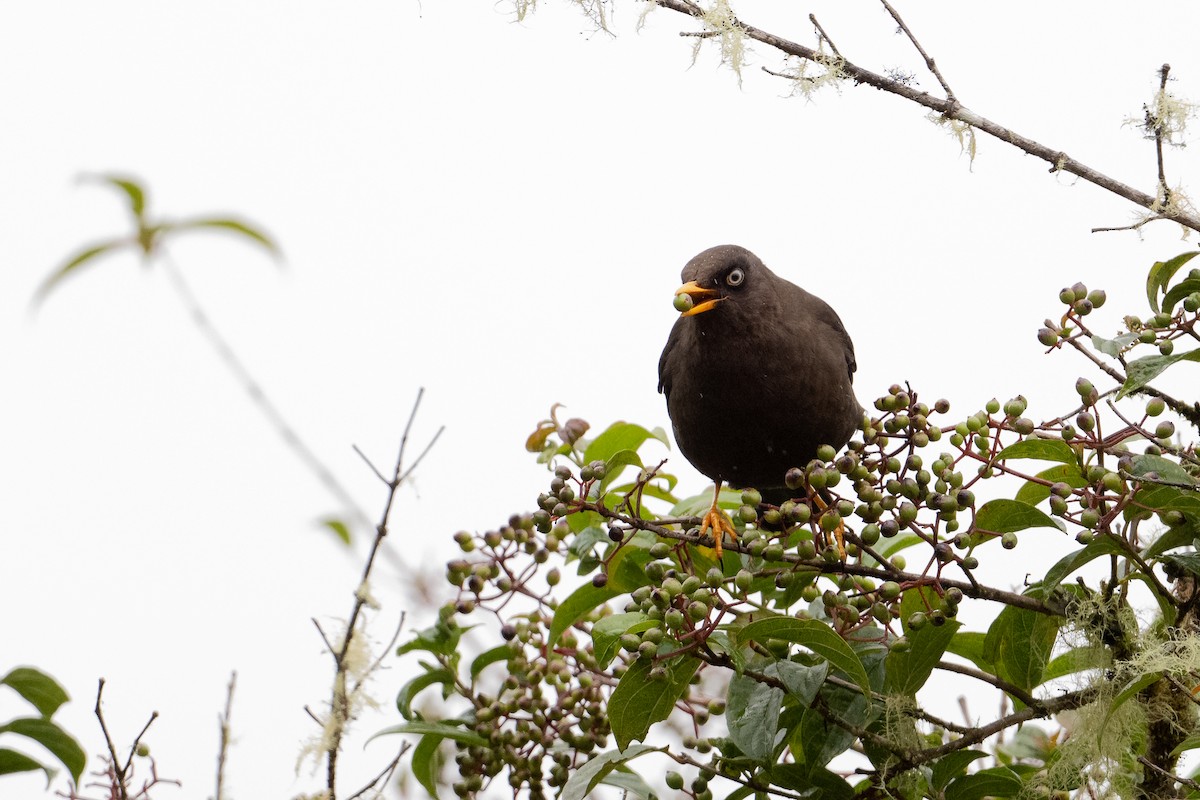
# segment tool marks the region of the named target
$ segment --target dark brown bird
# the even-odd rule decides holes
[[[740,488],[754,487],[771,501],[788,497],[784,477],[789,468],[808,464],[823,443],[841,449],[861,423],[864,413],[851,388],[856,365],[852,342],[836,312],[821,299],[773,273],[750,251],[735,245],[723,245],[703,251],[688,262],[682,272],[683,285],[675,293],[682,312],[671,331],[659,362],[659,390],[664,394],[678,449],[700,472],[717,482],[713,503],[700,532],[712,529],[719,557],[723,531],[734,537],[732,526],[716,506],[722,482]]]

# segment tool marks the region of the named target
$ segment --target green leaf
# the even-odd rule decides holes
[[[1083,671],[1105,667],[1111,665],[1111,654],[1102,648],[1090,646],[1082,646],[1067,651],[1053,658],[1047,665],[1042,676],[1043,683]]]
[[[605,752],[590,759],[580,767],[574,770],[559,795],[560,800],[585,800],[610,772],[619,766],[648,752],[662,752],[665,748],[642,745],[635,745],[622,750],[614,750]]]
[[[1200,576],[1200,553],[1181,553],[1177,554],[1169,554],[1162,556],[1161,561],[1174,566],[1180,571],[1188,573],[1194,577]]]
[[[1160,291],[1164,291],[1169,284],[1172,277],[1180,268],[1197,255],[1198,251],[1191,251],[1179,255],[1165,262],[1157,262],[1153,264],[1148,273],[1146,289],[1148,302],[1155,313],[1161,312],[1158,295]]]
[[[75,254],[48,276],[35,293],[33,300],[34,305],[39,304],[58,283],[81,267],[91,262],[96,258],[109,252],[129,246],[131,242],[127,239],[115,239],[89,247]]]
[[[1129,363],[1126,372],[1126,380],[1119,391],[1115,399],[1119,400],[1141,389],[1168,368],[1176,363],[1183,361],[1200,362],[1200,348],[1191,351],[1176,353],[1169,355],[1156,355],[1143,357]]]
[[[1,680],[0,684],[7,685],[35,707],[43,717],[51,717],[65,703],[69,700],[69,696],[59,683],[42,671],[31,667],[19,667],[12,670]]]
[[[617,655],[621,636],[629,632],[640,632],[662,624],[639,612],[616,614],[600,619],[593,625],[591,633],[595,658],[599,669],[605,669]]]
[[[1039,585],[1048,592],[1054,589],[1069,575],[1091,561],[1099,557],[1109,555],[1128,555],[1122,543],[1115,537],[1107,535],[1099,535],[1088,545],[1065,556],[1050,568]]]
[[[998,675],[1028,692],[1041,683],[1044,670],[1050,658],[1062,619],[1007,605],[989,627],[984,646],[983,658],[996,665]],[[1045,594],[1036,586],[1024,592],[1027,596],[1040,597]]]
[[[417,633],[416,637],[398,648],[397,655],[402,655],[415,651],[427,651],[438,655],[451,656],[457,656],[457,646],[462,635],[470,626],[466,628],[456,626],[452,627],[440,620],[436,624]]]
[[[945,792],[945,800],[982,800],[987,797],[1013,797],[1022,789],[1022,782],[1018,774],[1009,767],[995,767],[967,775],[961,776],[950,783]]]
[[[1080,488],[1089,484],[1077,464],[1060,464],[1036,474],[1036,477],[1050,483],[1062,482],[1074,488]],[[1035,506],[1050,496],[1050,486],[1038,482],[1028,481],[1022,485],[1014,497],[1016,501]]]
[[[948,620],[941,626],[927,625],[918,630],[908,630],[906,636],[912,645],[905,651],[890,651],[886,659],[886,678],[885,689],[889,694],[893,692],[914,696],[926,683],[950,642],[961,626],[957,620]],[[907,617],[902,609],[902,620]]]
[[[680,500],[669,512],[670,517],[699,517],[706,513],[711,506],[713,495],[712,490]],[[719,498],[719,507],[725,509],[735,509],[741,506],[741,491],[722,487]]]
[[[434,734],[425,734],[420,740],[412,752],[411,762],[413,775],[421,785],[435,800],[439,797],[438,788],[442,759],[440,757],[440,745],[444,741],[444,737]]]
[[[639,425],[625,422],[615,422],[588,444],[583,456],[583,463],[587,464],[597,460],[606,462],[617,453],[623,450],[637,451],[647,439],[654,438],[669,446],[665,432],[660,428],[651,431]]]
[[[352,544],[352,535],[349,526],[342,520],[337,518],[329,517],[320,521],[320,524],[334,533],[335,535],[343,544],[348,546]]]
[[[1155,558],[1172,549],[1187,546],[1191,546],[1193,541],[1200,538],[1200,520],[1185,519],[1184,523],[1170,528],[1149,545],[1142,553],[1143,558]]]
[[[589,582],[579,587],[561,603],[556,610],[549,629],[546,648],[551,651],[555,647],[562,633],[588,614],[609,600],[624,593],[610,584],[607,585],[603,587],[595,587]]]
[[[1125,703],[1147,688],[1158,682],[1164,675],[1164,671],[1158,670],[1138,677],[1126,685],[1124,689],[1116,695],[1108,706],[1103,720],[1100,727],[1099,734],[1098,746],[1102,745],[1108,722],[1116,711]]]
[[[950,781],[962,775],[970,764],[975,760],[988,756],[985,752],[974,750],[962,750],[949,753],[933,763],[930,784],[936,790],[944,789]]]
[[[829,663],[824,661],[812,666],[788,660],[776,662],[772,667],[772,674],[776,674],[787,689],[789,694],[796,698],[803,706],[810,706],[828,675]]]
[[[0,732],[11,732],[29,739],[40,745],[52,754],[68,770],[77,785],[86,763],[86,754],[77,742],[56,724],[48,719],[39,717],[15,719],[0,727]]]
[[[971,529],[972,533],[981,532],[1000,534],[1034,528],[1042,527],[1060,530],[1052,518],[1037,508],[1016,500],[1004,499],[997,499],[986,502],[977,512]]]
[[[958,633],[947,647],[947,652],[957,655],[971,662],[983,671],[991,673],[995,673],[995,665],[986,655],[987,634],[970,631]]]
[[[133,216],[140,222],[144,217],[146,207],[145,192],[139,183],[131,177],[111,174],[83,175],[80,180],[89,180],[109,185],[123,192],[126,196]]]
[[[604,477],[599,483],[598,496],[602,496],[624,471],[627,466],[636,466],[640,471],[643,467],[643,463],[637,452],[631,449],[625,449],[615,453],[606,460],[606,467]]]
[[[783,616],[764,619],[749,623],[738,632],[736,637],[739,644],[743,645],[753,640],[763,642],[769,639],[778,639],[799,644],[826,660],[846,674],[859,686],[865,695],[869,696],[871,692],[870,683],[865,667],[850,645],[826,624],[816,620],[802,620]]]
[[[1129,470],[1130,474],[1138,478],[1144,478],[1153,473],[1160,480],[1188,486],[1196,486],[1196,480],[1178,463],[1162,456],[1147,454],[1143,454],[1132,457]]]
[[[1079,457],[1075,450],[1064,441],[1057,439],[1032,438],[1019,441],[1005,448],[996,457],[1001,460],[1010,459],[1033,459],[1060,462],[1066,464],[1078,464]]]
[[[730,738],[745,756],[762,765],[772,763],[780,712],[785,694],[782,690],[744,675],[735,675],[730,680],[727,692],[726,709],[726,720]]]
[[[1200,733],[1193,733],[1180,743],[1172,750],[1171,755],[1176,756],[1186,751],[1200,748]]]
[[[653,680],[649,677],[653,659],[639,659],[633,662],[620,680],[609,701],[608,716],[612,731],[619,747],[624,751],[633,740],[643,740],[652,724],[665,719],[670,715],[675,703],[687,690],[691,678],[700,665],[699,659],[689,656],[678,656],[659,662],[666,672],[665,678]]]
[[[47,778],[47,788],[53,779],[56,771],[22,753],[6,748],[0,748],[0,775],[10,774],[40,770],[44,772]]]
[[[178,231],[202,229],[212,229],[231,232],[262,246],[274,256],[280,256],[280,251],[276,243],[266,234],[257,228],[243,221],[232,218],[195,218],[170,224],[167,229]]]
[[[1094,348],[1100,352],[1113,358],[1116,358],[1133,343],[1138,341],[1138,335],[1133,333],[1127,333],[1116,336],[1112,339],[1106,339],[1096,335],[1091,336],[1091,340]]]
[[[472,680],[475,680],[482,671],[488,666],[494,663],[503,662],[507,662],[512,656],[513,651],[507,644],[501,644],[486,651],[475,658],[472,662],[470,668],[470,673]]]
[[[623,766],[619,766],[601,779],[600,784],[613,786],[619,788],[626,797],[632,796],[642,798],[646,800],[655,800],[657,795],[641,776]]]
[[[412,704],[418,694],[426,688],[439,683],[448,688],[452,688],[455,681],[455,675],[450,671],[441,667],[435,667],[422,663],[427,672],[408,681],[398,692],[396,703],[397,708],[402,717],[407,720],[413,720]],[[448,691],[444,691],[443,695],[448,697]]]
[[[1194,278],[1186,278],[1169,290],[1164,297],[1162,303],[1162,311],[1166,313],[1172,313],[1174,306],[1193,293],[1200,291],[1200,279]]]
[[[434,735],[460,742],[469,746],[490,747],[487,739],[472,731],[464,730],[457,726],[465,724],[462,720],[450,722],[445,720],[434,722],[411,722],[389,727],[377,732],[369,738],[368,742],[385,735],[403,734]]]

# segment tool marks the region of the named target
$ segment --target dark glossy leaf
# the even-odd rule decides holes
[[[984,645],[983,657],[997,666],[997,675],[1027,691],[1040,684],[1045,667],[1049,661],[1062,619],[1007,605],[990,626]],[[1042,592],[1035,587],[1024,593],[1031,596],[1042,596]]]
[[[1144,387],[1168,368],[1181,361],[1189,361],[1196,362],[1200,361],[1200,348],[1186,352],[1174,353],[1170,355],[1159,355],[1147,356],[1128,363],[1126,371],[1126,380],[1119,391],[1115,399],[1119,400]]]
[[[1182,572],[1188,573],[1194,577],[1200,576],[1200,553],[1180,553],[1176,554],[1167,554],[1161,557],[1162,562],[1172,565]]]
[[[436,722],[411,722],[389,727],[377,732],[369,738],[368,742],[382,736],[400,734],[434,735],[460,742],[469,746],[488,747],[489,743],[487,739],[472,731],[462,729],[459,725],[464,723],[460,721],[444,720]]]
[[[1186,751],[1200,748],[1200,733],[1195,733],[1189,736],[1172,750],[1171,755],[1176,756]]]
[[[967,631],[958,633],[947,647],[947,651],[969,661],[985,672],[995,673],[995,665],[985,656],[987,634],[977,632]]]
[[[988,756],[985,752],[974,750],[962,750],[949,753],[933,763],[930,784],[936,790],[944,789],[950,781],[964,774],[969,765],[975,760]]]
[[[785,693],[780,689],[743,675],[735,675],[729,682],[726,706],[726,721],[730,738],[746,757],[764,765],[773,761],[773,757],[780,711]]]
[[[278,246],[269,236],[259,229],[243,221],[232,218],[196,218],[170,224],[170,229],[176,231],[206,229],[231,232],[262,246],[274,256],[278,256],[280,252]]]
[[[552,650],[556,645],[562,633],[591,612],[611,599],[625,593],[612,586],[611,583],[603,587],[595,587],[589,582],[578,588],[562,602],[556,610],[548,632],[547,648]]]
[[[1188,262],[1197,255],[1197,251],[1191,251],[1179,255],[1165,262],[1157,262],[1153,264],[1148,273],[1146,288],[1148,302],[1156,314],[1162,310],[1159,301],[1159,294],[1166,289],[1175,273]]]
[[[1049,439],[1033,438],[1019,441],[1003,449],[997,456],[999,460],[1014,459],[1033,459],[1060,462],[1066,464],[1078,464],[1079,456],[1071,446],[1060,439]]]
[[[1010,767],[996,767],[959,777],[950,783],[945,792],[945,800],[982,800],[987,797],[1014,797],[1022,787],[1022,782],[1018,774]]]
[[[1069,575],[1094,559],[1108,555],[1127,555],[1124,545],[1115,537],[1107,535],[1100,535],[1086,546],[1069,554],[1061,559],[1047,571],[1045,578],[1039,584],[1047,591],[1053,590]]]
[[[1162,301],[1162,311],[1165,313],[1172,313],[1174,306],[1193,293],[1200,292],[1200,279],[1194,278],[1186,278],[1168,290]]]
[[[643,741],[651,725],[668,717],[676,702],[687,689],[690,679],[700,665],[699,660],[688,655],[664,659],[660,664],[666,670],[666,677],[656,680],[650,679],[649,674],[653,666],[652,659],[637,659],[628,669],[609,698],[608,715],[613,734],[619,747],[624,751],[634,739]]]
[[[1004,499],[997,499],[986,502],[976,513],[972,532],[985,532],[1000,534],[1041,527],[1060,530],[1052,518],[1037,508],[1016,500]]]
[[[1077,464],[1060,464],[1038,473],[1037,477],[1050,483],[1060,482],[1065,483],[1073,488],[1079,488],[1084,486],[1088,483]],[[1036,482],[1028,481],[1021,486],[1013,499],[1034,506],[1047,499],[1050,494],[1050,486]]]
[[[1148,478],[1152,475],[1154,480],[1158,480],[1183,486],[1196,486],[1196,480],[1177,462],[1159,455],[1143,454],[1132,457],[1129,470],[1130,474],[1138,478]]]
[[[749,623],[737,632],[736,639],[741,644],[756,641],[764,642],[769,639],[778,639],[798,644],[827,660],[836,668],[847,674],[868,696],[871,690],[868,675],[859,657],[847,642],[843,639],[826,624],[817,620],[802,620],[783,616],[764,619]]]
[[[914,696],[926,683],[950,642],[961,626],[957,620],[948,620],[941,626],[927,625],[918,630],[907,630],[906,635],[911,647],[904,651],[891,650],[886,659],[886,676],[885,689],[889,694],[894,692]],[[902,610],[902,619],[907,619],[907,614]]]
[[[1200,519],[1185,519],[1184,523],[1170,528],[1160,536],[1144,550],[1142,554],[1143,558],[1155,558],[1171,550],[1179,547],[1192,546],[1193,542],[1200,538]]]
[[[1,680],[0,684],[7,685],[35,707],[43,717],[51,717],[63,704],[69,700],[69,696],[59,683],[42,671],[31,667],[19,667],[12,670]]]
[[[662,752],[664,748],[658,748],[645,745],[635,745],[622,750],[607,751],[592,758],[572,772],[570,777],[559,795],[560,800],[585,800],[610,772],[619,766],[648,752]]]
[[[48,719],[38,717],[15,719],[0,727],[0,732],[11,732],[29,739],[40,745],[52,754],[68,771],[77,784],[86,764],[86,754],[77,742],[56,724]]]

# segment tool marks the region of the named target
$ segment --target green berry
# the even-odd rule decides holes
[[[1155,417],[1163,413],[1165,409],[1165,402],[1160,397],[1153,397],[1146,403],[1146,413],[1148,416]]]
[[[685,313],[691,310],[694,305],[694,301],[691,296],[685,293],[681,293],[676,295],[673,301],[673,305],[676,310],[681,313]]]

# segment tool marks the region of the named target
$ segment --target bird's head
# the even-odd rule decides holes
[[[682,271],[681,277],[684,283],[675,293],[675,308],[685,317],[698,315],[716,309],[722,302],[751,294],[757,285],[769,272],[757,256],[745,248],[734,245],[722,245],[705,250],[690,260]]]

